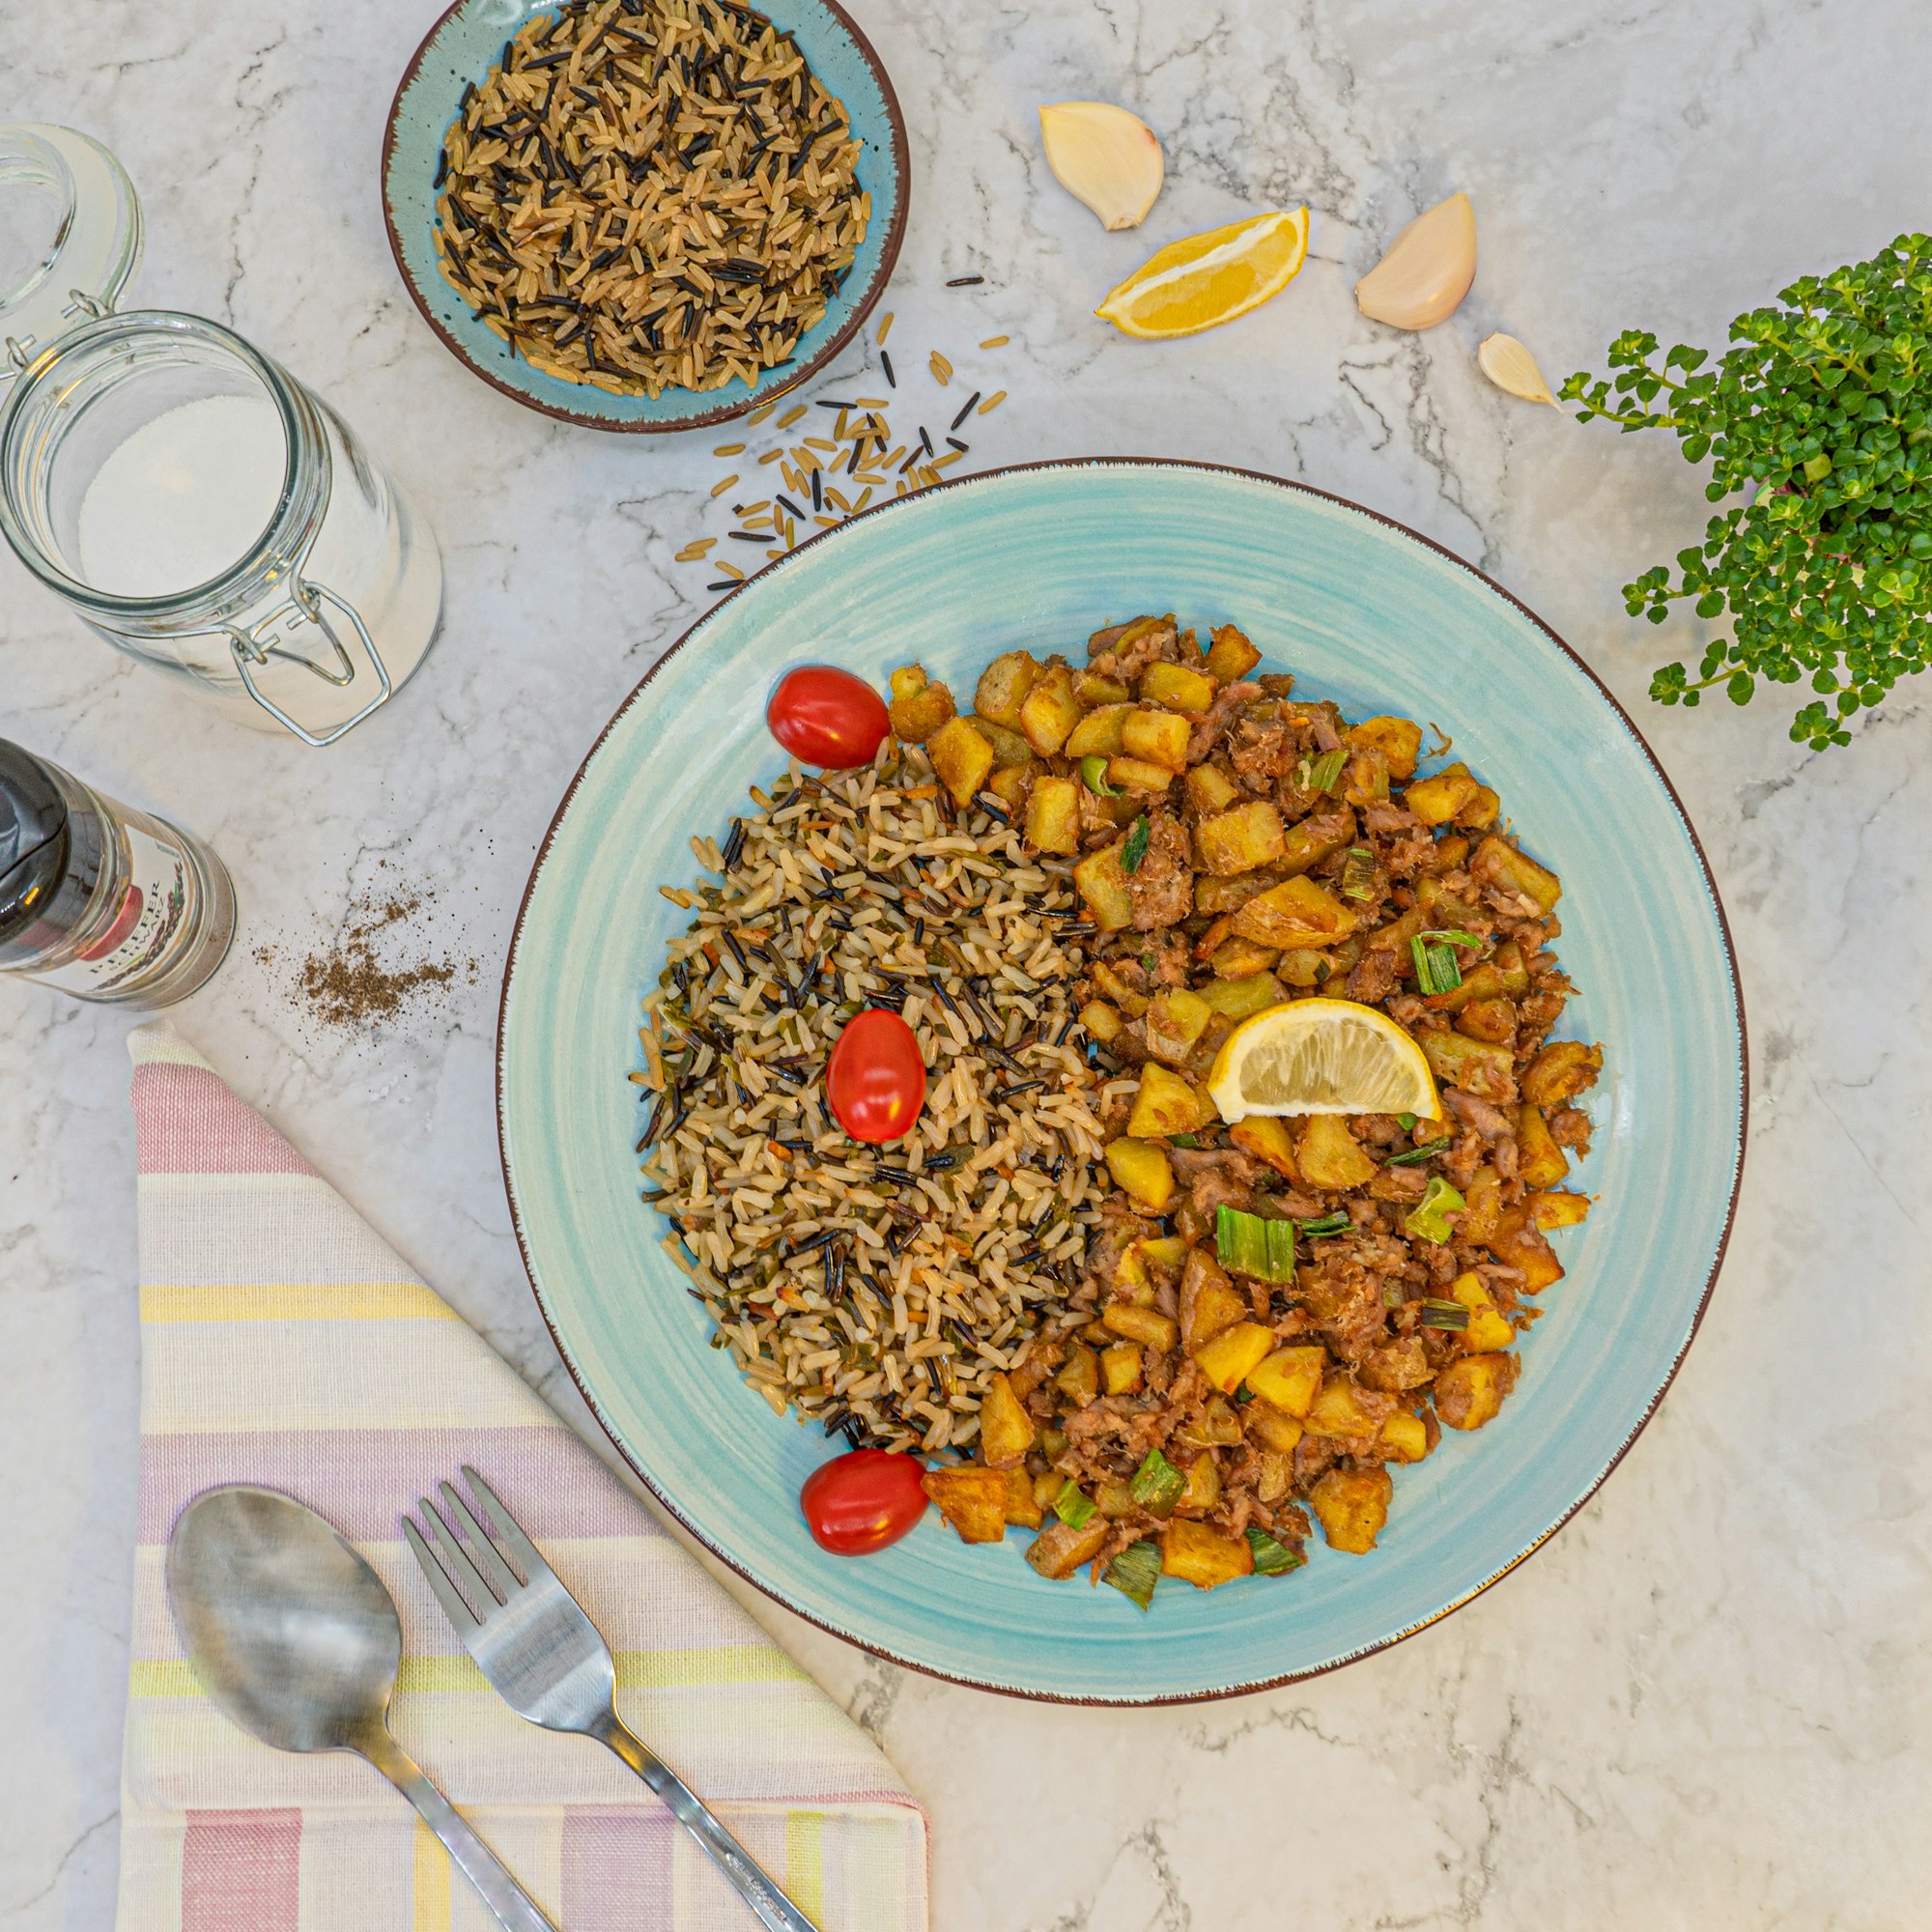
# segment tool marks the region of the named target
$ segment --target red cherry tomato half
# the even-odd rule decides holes
[[[789,670],[778,683],[767,705],[767,724],[777,741],[803,763],[834,770],[868,764],[891,727],[887,708],[877,692],[855,675],[832,667],[810,666]]]
[[[876,1007],[858,1013],[844,1027],[834,1045],[827,1064],[826,1090],[832,1114],[854,1141],[876,1144],[896,1140],[911,1130],[923,1104],[927,1074],[914,1030],[895,1012]]]
[[[868,1448],[846,1453],[819,1466],[807,1479],[801,1491],[801,1507],[811,1537],[822,1548],[838,1555],[863,1555],[884,1548],[906,1534],[924,1513],[926,1497],[921,1484],[922,1464],[911,1455]]]

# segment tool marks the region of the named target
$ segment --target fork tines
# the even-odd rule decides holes
[[[460,1471],[496,1535],[494,1543],[453,1483],[442,1481],[438,1488],[448,1521],[429,1498],[419,1498],[418,1509],[436,1548],[433,1552],[413,1519],[405,1514],[402,1526],[407,1540],[435,1594],[459,1634],[469,1633],[539,1577],[554,1577],[548,1565],[479,1473],[467,1463]]]

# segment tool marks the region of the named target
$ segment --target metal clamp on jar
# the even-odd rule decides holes
[[[440,614],[442,569],[433,534],[339,416],[275,363],[224,327],[185,313],[113,310],[139,259],[143,224],[133,185],[113,156],[86,135],[47,125],[0,125],[0,194],[46,200],[56,234],[43,263],[14,289],[0,291],[0,529],[28,568],[115,646],[186,676],[261,722],[271,721],[312,746],[329,745],[385,702],[415,669],[435,639]]]

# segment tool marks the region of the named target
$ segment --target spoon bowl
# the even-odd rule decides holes
[[[257,1487],[237,1484],[206,1492],[185,1508],[170,1536],[165,1571],[168,1598],[185,1647],[207,1693],[232,1721],[264,1744],[295,1753],[348,1749],[364,1757],[409,1799],[508,1932],[555,1932],[555,1926],[391,1736],[386,1719],[402,1650],[401,1623],[389,1591],[370,1565],[323,1517],[290,1497]]]

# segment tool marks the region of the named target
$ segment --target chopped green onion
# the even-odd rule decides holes
[[[1287,1547],[1268,1532],[1257,1526],[1250,1526],[1245,1533],[1253,1554],[1254,1568],[1257,1574],[1267,1576],[1280,1575],[1293,1570],[1305,1564],[1305,1555]]]
[[[1411,1113],[1404,1112],[1398,1114],[1395,1118],[1404,1131],[1412,1133],[1419,1117]]]
[[[1161,1552],[1158,1544],[1151,1540],[1143,1540],[1133,1544],[1114,1557],[1103,1574],[1103,1579],[1125,1595],[1144,1611],[1148,1610],[1162,1570]]]
[[[1372,848],[1364,845],[1350,848],[1340,879],[1340,891],[1345,897],[1367,901],[1374,897],[1375,860]]]
[[[1418,989],[1425,997],[1446,993],[1462,985],[1462,975],[1454,954],[1448,946],[1429,943],[1422,935],[1410,939],[1410,949],[1415,967]]]
[[[1344,750],[1339,749],[1314,758],[1304,757],[1299,761],[1296,772],[1296,783],[1301,788],[1324,793],[1332,790],[1345,769],[1349,753]]]
[[[1466,1207],[1464,1197],[1438,1175],[1431,1178],[1423,1199],[1404,1219],[1405,1230],[1417,1237],[1437,1243],[1447,1242],[1453,1231],[1444,1216]]]
[[[1400,1283],[1386,1283],[1383,1288],[1382,1296],[1384,1307],[1390,1309],[1397,1309],[1403,1306],[1407,1298],[1405,1288]]]
[[[1052,1507],[1057,1517],[1070,1528],[1079,1529],[1091,1520],[1095,1510],[1095,1503],[1069,1481],[1055,1499]]]
[[[1131,1481],[1130,1489],[1134,1501],[1151,1514],[1162,1518],[1170,1516],[1185,1491],[1188,1480],[1184,1472],[1170,1463],[1156,1446],[1151,1449]]]
[[[1129,831],[1121,854],[1120,864],[1122,871],[1130,876],[1137,872],[1148,851],[1151,836],[1150,818],[1144,812],[1135,819]]]
[[[1190,1133],[1176,1133],[1166,1136],[1169,1146],[1188,1150],[1198,1150],[1201,1146],[1200,1136]]]
[[[1391,1158],[1384,1164],[1389,1167],[1401,1167],[1419,1164],[1452,1146],[1452,1137],[1445,1136],[1420,1145]]]
[[[1468,1326],[1469,1310],[1460,1303],[1450,1300],[1430,1298],[1423,1300],[1420,1326],[1444,1330],[1463,1330]]]
[[[1300,1221],[1296,1225],[1300,1234],[1309,1238],[1322,1237],[1350,1232],[1352,1227],[1351,1218],[1344,1211],[1338,1211],[1317,1219]]]
[[[1216,1257],[1224,1267],[1271,1283],[1287,1283],[1294,1278],[1293,1243],[1296,1224],[1287,1220],[1274,1220],[1220,1205],[1216,1210]]]
[[[1080,762],[1080,772],[1083,782],[1089,791],[1099,797],[1113,797],[1119,795],[1118,789],[1108,784],[1105,778],[1107,762],[1106,756],[1097,753],[1083,756]]]
[[[1428,942],[1473,948],[1479,948],[1486,943],[1482,936],[1458,928],[1425,931],[1419,937]]]

